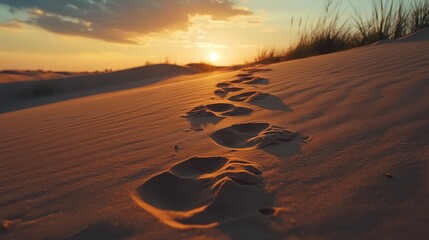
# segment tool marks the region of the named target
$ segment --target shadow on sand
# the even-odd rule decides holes
[[[256,101],[254,101],[248,102],[261,108],[262,108],[270,110],[274,110],[288,112],[294,111],[289,107],[279,98],[275,96],[270,94],[267,98]]]
[[[302,152],[301,145],[303,141],[298,139],[293,141],[277,144],[272,144],[265,147],[261,149],[269,154],[274,156],[278,158],[286,158],[297,154],[301,154]]]
[[[173,77],[182,75],[193,74],[197,71],[188,68],[174,65],[162,64],[154,65],[124,70],[115,72],[67,77],[55,79],[8,83],[0,84],[0,113],[4,113],[33,107],[77,98],[104,93],[141,87]]]

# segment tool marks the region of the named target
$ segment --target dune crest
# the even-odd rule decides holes
[[[273,208],[269,208],[264,204],[265,200],[260,167],[251,162],[223,157],[193,157],[177,164],[165,171],[151,178],[141,185],[132,196],[133,200],[141,207],[167,225],[171,227],[180,229],[201,228],[211,228],[221,224],[240,220],[257,215],[274,215],[277,211]]]

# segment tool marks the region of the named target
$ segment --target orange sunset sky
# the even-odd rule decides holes
[[[296,36],[296,28],[291,28],[290,24],[292,17],[296,19],[310,17],[310,23],[314,13],[320,10],[324,3],[319,0],[157,0],[126,0],[122,1],[106,0],[51,0],[39,1],[17,0],[0,0],[0,69],[33,69],[83,71],[102,70],[106,68],[119,69],[143,65],[148,62],[163,62],[167,57],[170,63],[182,64],[204,61],[219,65],[239,64],[252,59],[259,50],[268,47],[287,48]],[[352,4],[360,8],[371,4],[372,0],[356,0]],[[347,6],[352,2],[344,2],[344,8],[350,10]]]

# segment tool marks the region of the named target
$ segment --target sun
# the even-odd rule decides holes
[[[209,53],[208,57],[210,61],[215,62],[219,59],[219,54],[216,52],[213,52]]]

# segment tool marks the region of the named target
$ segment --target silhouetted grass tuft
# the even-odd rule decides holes
[[[289,49],[286,53],[285,59],[288,60],[308,57],[310,56],[326,54],[343,50],[353,47],[352,41],[347,21],[341,22],[341,17],[340,12],[341,8],[341,4],[333,5],[333,0],[329,1],[326,1],[325,10],[314,26],[308,31],[304,31],[300,36],[297,44]]]
[[[284,51],[280,51],[275,48],[266,48],[259,50],[257,54],[254,59],[255,64],[256,63],[267,64],[272,63],[279,62],[283,60],[282,58],[285,56],[285,52]]]
[[[411,8],[409,17],[409,21],[411,25],[409,27],[411,32],[415,32],[419,30],[424,28],[429,27],[429,0],[424,0],[426,1],[415,1],[411,4]]]
[[[255,63],[272,63],[301,58],[331,53],[374,43],[383,40],[392,40],[400,38],[424,28],[429,27],[429,0],[374,0],[370,14],[364,14],[353,7],[353,14],[347,18],[342,17],[340,13],[342,13],[341,0],[327,0],[325,3],[325,9],[316,22],[308,30],[306,24],[303,31],[301,18],[299,24],[298,39],[295,44],[286,51],[279,50],[274,48],[270,49],[264,49],[258,52],[255,58]],[[294,21],[292,17],[291,24],[291,29]]]
[[[390,40],[399,38],[404,36],[409,32],[407,28],[409,11],[406,8],[403,1],[381,0],[373,2],[372,11],[371,15],[364,19],[363,14],[355,9],[355,16],[352,17],[356,28],[357,28],[358,32],[356,39],[359,46],[370,44],[382,40]]]

